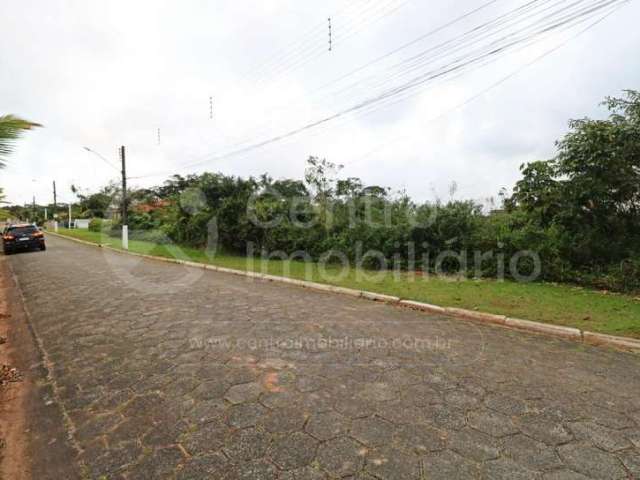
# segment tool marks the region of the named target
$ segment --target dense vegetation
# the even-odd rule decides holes
[[[394,266],[413,270],[458,272],[465,263],[467,276],[510,276],[509,262],[521,251],[536,252],[541,262],[539,279],[575,283],[622,291],[640,291],[640,92],[628,91],[623,98],[607,98],[610,115],[606,120],[583,119],[570,121],[570,131],[557,144],[557,154],[553,159],[526,164],[511,196],[502,195],[502,207],[489,212],[473,201],[451,200],[417,204],[405,195],[377,186],[367,186],[358,178],[339,178],[340,166],[322,159],[309,157],[304,180],[236,177],[213,173],[172,177],[160,187],[136,191],[131,201],[129,223],[134,238],[174,242],[204,248],[214,232],[218,246],[231,253],[279,252],[317,259],[338,252],[369,267]],[[82,208],[96,217],[107,216],[107,206],[117,200],[117,187],[111,185],[97,195],[80,197]],[[528,253],[519,260],[519,273],[526,275],[535,271],[536,265]],[[362,253],[372,250],[382,254],[362,257]],[[115,233],[120,229],[116,220],[111,227]],[[216,218],[216,230],[212,229],[211,218]]]

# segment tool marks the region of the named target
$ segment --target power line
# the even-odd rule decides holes
[[[307,64],[311,61],[326,53],[327,49],[323,47],[321,43],[317,42],[304,50],[293,55],[284,62],[278,63],[272,67],[269,77],[265,74],[249,79],[260,85],[268,78],[278,79],[286,72],[291,72]],[[400,5],[396,5],[391,12],[384,12],[385,8],[397,2],[399,0],[392,0],[384,4],[373,9],[373,18],[368,18],[366,14],[371,7],[365,9],[360,13],[358,18],[349,20],[345,24],[346,31],[359,31],[367,25],[377,21],[402,7],[411,0],[403,0]],[[332,33],[335,26],[335,21],[332,25]],[[336,14],[331,17],[336,19]]]
[[[455,72],[488,56],[495,56],[510,48],[523,39],[517,39],[504,45],[490,45],[491,50],[484,52],[480,51],[476,56],[469,59],[462,57],[440,69],[422,74],[399,86],[383,92],[371,98],[365,100],[353,106],[278,136],[262,141],[241,149],[236,150],[214,158],[224,158],[248,151],[296,134],[325,123],[351,112],[356,111],[381,101],[398,95],[408,90],[413,89],[432,79],[438,78],[452,72]],[[563,20],[545,28],[543,32],[549,29],[556,28],[566,23],[567,19]],[[620,0],[611,0],[595,6],[594,8],[601,8],[606,5],[611,4]],[[579,16],[586,13],[584,11],[578,13]],[[193,164],[189,166],[194,166],[198,164]]]
[[[359,33],[364,25],[360,21],[360,24],[357,24],[344,32],[342,34],[338,31],[336,31],[336,40],[345,41],[350,38]],[[370,22],[371,23],[376,23],[381,20],[391,15],[402,8],[412,0],[406,0],[393,7],[387,12],[382,12],[380,16]],[[389,5],[394,2],[390,2]]]
[[[388,108],[398,103],[407,99],[411,96],[416,94],[418,92],[415,92],[402,98],[389,102],[384,103],[380,105],[376,106],[376,108],[370,109],[369,110],[365,109],[362,110],[356,113],[359,115],[368,115],[382,109]],[[609,11],[598,21],[594,23],[598,23],[603,20],[610,15],[616,10],[622,7],[623,4],[628,2],[628,0],[624,0],[618,5],[614,5],[613,7],[609,8]],[[491,58],[493,59],[486,60],[481,66],[485,65],[486,64],[491,63],[497,60],[497,58]],[[592,14],[587,17],[586,18],[582,23],[590,18],[596,17],[598,15]],[[456,78],[464,74],[464,72],[460,72],[460,73],[455,76],[450,78]],[[338,128],[337,125],[334,125],[335,128]],[[591,27],[588,27],[585,31],[589,29]],[[507,79],[513,75],[509,75]],[[470,100],[468,101],[470,101],[476,98],[475,97]],[[559,48],[563,45],[565,44],[563,43],[562,45],[557,48]],[[441,116],[439,116],[435,118],[439,118]],[[315,133],[318,134],[317,130]],[[465,104],[469,102],[465,102],[464,104]],[[527,45],[522,46],[526,47]],[[534,42],[530,42],[528,43],[532,43]],[[501,83],[503,82],[499,82],[497,83]],[[340,122],[338,122],[339,126]],[[534,62],[537,61],[536,59]],[[489,88],[493,88],[493,85],[492,87]],[[346,119],[349,120],[351,119]]]
[[[490,0],[484,4],[462,15],[443,25],[432,30],[409,42],[404,44],[345,74],[324,84],[317,88],[299,97],[295,100],[313,95],[331,85],[339,82],[362,71],[367,68],[431,36],[453,25],[462,21],[484,9],[497,2],[499,0]],[[362,80],[353,82],[353,83],[337,92],[329,92],[322,97],[330,97],[334,98],[344,90],[351,88],[356,88],[362,86]],[[235,147],[247,143],[252,139],[234,143]],[[534,0],[528,2],[525,6],[538,2],[540,0]],[[270,125],[271,121],[267,121],[262,125]],[[516,12],[523,7],[519,7],[510,13]],[[462,35],[466,36],[469,32]]]
[[[452,108],[428,120],[427,123],[431,123],[452,113],[464,107],[516,76],[524,70],[551,55],[565,46],[569,43],[593,28],[599,24],[623,6],[629,0],[625,0],[619,5],[612,9],[596,20],[552,48],[546,51],[490,85]],[[380,150],[384,147],[403,139],[409,138],[411,135],[401,135],[387,142],[382,142],[372,149],[357,158],[356,162]]]
[[[119,170],[118,167],[117,167],[102,155],[99,153],[85,146],[84,149],[85,150],[95,155],[108,165],[117,171]]]
[[[278,52],[266,61],[253,68],[253,74],[250,70],[243,76],[243,80],[248,81],[253,81],[268,74],[273,68],[289,61],[291,57],[295,57],[299,55],[308,53],[311,48],[317,51],[321,48],[321,39],[327,24],[318,23],[298,40],[293,42],[290,46]],[[346,12],[350,9],[358,9],[372,1],[370,0],[362,0],[362,1],[348,4],[347,6],[332,14],[334,18]]]
[[[430,82],[441,79],[465,70],[469,67],[498,56],[518,45],[525,43],[540,35],[571,24],[572,21],[579,20],[586,15],[599,11],[603,8],[620,2],[620,0],[600,0],[589,4],[584,8],[572,10],[565,8],[553,14],[558,18],[548,17],[551,21],[540,25],[538,29],[533,31],[526,28],[503,37],[455,59],[444,65],[418,75],[392,88],[387,89],[379,93],[340,111],[281,134],[223,154],[212,156],[200,162],[188,164],[177,168],[193,167],[212,161],[242,154],[282,140],[325,124],[351,113],[358,112],[410,93]],[[578,0],[573,6],[587,4],[586,0]],[[512,38],[516,33],[521,35]]]
[[[327,83],[321,86],[315,90],[305,95],[306,96],[312,95],[316,92],[325,88],[331,84],[336,83],[345,78],[356,73],[360,70],[365,68],[402,49],[407,47],[432,35],[443,29],[455,24],[499,1],[500,0],[491,0],[438,28],[429,32],[414,40],[372,61],[361,67]],[[397,4],[392,12],[407,4],[410,0],[405,0],[398,5]],[[231,146],[237,146],[250,142],[251,138],[239,142],[237,141]],[[292,65],[293,68],[298,68],[314,59],[310,58],[302,64]],[[349,7],[343,9],[337,12],[336,15],[346,12],[351,5],[350,3]],[[383,8],[397,1],[393,0],[382,7]],[[266,122],[261,125],[270,125],[270,122]],[[315,47],[321,52],[322,47]],[[210,104],[210,118],[212,118],[211,108]],[[276,109],[272,108],[268,112],[272,112]],[[333,24],[332,26],[332,34],[333,36]]]
[[[309,44],[316,46],[321,43],[321,38],[326,28],[326,23],[319,22],[287,47],[277,52],[260,64],[252,68],[259,73],[264,72],[268,67],[285,59],[293,53],[299,53],[300,47],[308,48]],[[350,2],[344,7],[338,10],[331,15],[335,18],[344,14],[351,10],[357,11],[371,2],[371,0],[361,0],[356,2]],[[308,37],[313,37],[312,41]],[[361,11],[367,11],[366,8]]]
[[[420,92],[415,92],[402,98],[384,102],[375,106],[375,108],[365,108],[357,112],[351,117],[345,117],[331,124],[334,129],[339,128],[347,122],[352,121],[354,116],[360,116],[369,115],[377,111],[388,108],[398,103],[407,99],[411,96]],[[327,125],[314,130],[305,138],[315,137],[321,134],[326,133]],[[445,81],[460,77],[467,72],[463,71],[454,76],[447,78],[440,78],[440,80]],[[492,63],[499,59],[495,57],[484,61],[478,68],[487,64]],[[613,12],[608,12],[607,16]],[[523,46],[524,47],[528,46],[528,44]]]
[[[538,35],[542,34],[571,22],[582,16],[589,14],[619,0],[600,0],[600,4],[592,7],[588,7],[580,11],[571,13],[564,16],[553,19],[554,23],[548,25],[542,24],[539,30],[531,33],[528,30],[531,25],[518,31],[505,36],[464,56],[458,58],[444,67],[444,73],[448,73],[446,69],[452,66],[457,69],[460,64],[465,65],[466,59],[470,57],[475,58],[474,62],[483,60],[483,55],[495,55],[519,43],[527,41],[531,35]],[[410,81],[390,89],[381,93],[383,97],[391,96],[395,96],[400,92],[412,89],[431,79],[434,76],[440,76],[443,71],[439,69],[434,69],[415,77]],[[521,36],[509,41],[516,34],[521,34]],[[508,40],[508,43],[500,43]]]
[[[345,29],[344,37],[340,37],[333,35],[333,44],[337,40],[341,40],[341,44],[347,39],[362,31],[367,26],[376,23],[394,13],[412,0],[407,0],[398,5],[393,7],[390,11],[382,12],[373,18],[359,22],[359,23],[352,19],[350,26],[347,22]],[[320,56],[322,52],[318,52],[315,56],[311,54],[298,60],[297,62],[278,72],[276,78],[280,78],[285,72],[289,73],[306,65]],[[383,8],[390,5],[397,0],[393,0],[383,6]],[[332,31],[338,31],[332,24]]]
[[[417,57],[424,57],[429,53],[429,63],[441,57],[443,53],[449,53],[453,50],[451,46],[456,47],[465,46],[465,41],[468,43],[476,43],[482,38],[481,34],[486,33],[493,35],[509,27],[510,25],[501,29],[489,30],[492,28],[508,22],[510,17],[514,17],[514,23],[529,19],[532,15],[526,16],[522,15],[528,12],[531,7],[535,7],[535,4],[540,5],[547,3],[552,0],[533,0],[512,10],[461,35],[438,44],[423,51],[388,68],[390,70],[397,67],[401,67],[405,64],[410,64]],[[360,85],[362,80],[351,84],[338,92],[338,93],[356,85]],[[439,50],[441,53],[434,55]],[[567,0],[560,0],[561,3]],[[385,76],[388,80],[391,77]],[[388,57],[386,55],[380,58]],[[398,76],[398,72],[394,75]],[[519,18],[520,14],[523,17]],[[449,48],[448,51],[445,47]]]
[[[500,0],[489,0],[489,1],[465,13],[441,26],[429,31],[415,39],[396,48],[349,72],[334,79],[329,82],[324,84],[308,93],[307,93],[293,100],[295,101],[307,96],[313,95],[331,85],[339,82],[381,61],[390,56],[432,36],[437,33],[455,24],[460,22],[498,2]],[[235,143],[231,146],[237,146],[250,142],[251,138]],[[271,125],[270,120],[261,125]],[[533,0],[528,3],[534,3],[540,0]],[[325,96],[335,95],[335,93],[329,93]],[[358,81],[353,84],[358,86]],[[269,110],[274,112],[274,109]]]
[[[371,107],[366,107],[356,112],[357,115],[368,115],[375,112],[389,107],[406,100],[410,97],[420,92],[417,91],[407,93],[403,96],[394,97],[380,102]],[[488,58],[477,63],[479,68],[489,63],[496,61],[499,57]],[[442,80],[454,78],[463,75],[466,71],[461,71],[453,77],[438,76],[437,80]],[[535,43],[535,40],[529,40],[529,41],[516,50],[515,51],[522,49],[532,43]],[[582,20],[582,23],[590,18],[597,16],[592,14]],[[628,0],[624,0],[623,4]]]
[[[500,0],[491,0],[472,10],[420,36],[415,39],[400,46],[347,73],[320,86],[315,90],[320,90],[325,88],[330,85],[334,84],[359,72],[383,60],[388,57],[413,45],[457,23],[473,15],[499,1]]]
[[[247,152],[256,148],[259,148],[310,129],[319,126],[343,116],[348,113],[353,112],[391,97],[396,96],[409,88],[414,87],[416,82],[424,83],[424,75],[413,79],[407,83],[403,84],[401,90],[396,88],[385,91],[381,94],[375,96],[337,113],[308,124],[278,136],[234,150],[225,154],[219,155],[200,162],[190,164],[184,166],[196,166],[207,162],[213,159],[225,158]],[[454,72],[466,64],[456,65],[454,61],[449,67],[449,70],[431,72],[429,80],[443,76],[447,73]],[[476,61],[483,56],[473,59]],[[494,54],[501,50],[497,50]]]
[[[468,45],[478,44],[480,40],[491,37],[517,23],[531,18],[531,15],[521,17],[527,10],[520,10],[534,2],[529,2],[529,4],[519,7],[497,18],[461,35],[431,47],[417,55],[388,67],[389,73],[380,74],[364,79],[360,79],[330,94],[333,99],[337,99],[343,94],[355,89],[358,90],[365,89],[369,91],[373,89],[382,87],[386,84],[392,84],[394,80],[398,80],[417,69],[412,60],[417,56],[425,57],[429,53],[429,58],[418,66],[425,66],[447,55],[464,48]],[[492,28],[508,22],[513,15],[513,21],[511,25],[498,29]],[[549,1],[544,0],[542,4]],[[348,96],[345,100],[350,100]]]
[[[385,81],[381,84],[377,86],[381,86],[387,83],[393,83],[392,80],[396,79],[400,79],[401,77],[406,75],[406,73],[410,73],[411,71],[416,69],[414,68],[408,70],[404,73],[400,71],[400,74],[385,75]],[[526,33],[526,29],[522,29],[518,31],[513,32],[509,35],[501,37],[499,41],[504,41],[511,37],[517,33]],[[442,57],[442,52],[434,57],[432,56],[429,57],[428,61],[422,63],[426,65],[433,62],[435,60],[440,57]],[[438,50],[440,47],[445,46],[452,41],[448,41],[443,43],[429,49],[424,52]],[[491,53],[494,48],[495,42],[483,47],[487,53]],[[460,50],[461,46],[464,46],[464,44],[459,44],[456,48],[447,50],[443,53],[451,53]],[[474,38],[469,36],[468,43],[474,44],[478,42],[478,37]],[[426,76],[432,75],[438,72],[438,70],[429,70]],[[501,29],[494,32],[490,32],[489,36],[485,35],[486,38],[490,38],[490,36],[504,29]],[[537,25],[541,22],[539,20],[533,24],[526,26],[529,28]],[[458,62],[463,61],[465,57],[460,57],[462,58],[457,59]],[[407,61],[403,61],[395,66],[402,66],[402,64]],[[518,39],[519,42],[525,40],[527,37]],[[472,33],[477,30],[480,27],[477,27],[470,32]],[[483,51],[478,49],[474,52],[480,53]],[[429,80],[433,80],[437,78],[429,78]],[[515,19],[519,22],[522,19]],[[536,34],[540,34],[540,32],[536,32]],[[385,93],[384,89],[381,93]],[[603,6],[600,4],[599,8]],[[554,13],[557,15],[558,12]],[[585,13],[583,12],[577,12],[580,13]],[[578,3],[580,2],[576,2],[576,4]],[[559,25],[554,25],[557,26]],[[414,80],[416,79],[411,79]],[[404,84],[399,84],[402,85]],[[396,96],[398,95],[393,95]]]

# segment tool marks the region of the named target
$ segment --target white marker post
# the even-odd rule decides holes
[[[128,227],[127,225],[123,225],[122,228],[122,245],[123,249],[128,250]]]

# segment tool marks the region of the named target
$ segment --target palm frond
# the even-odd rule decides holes
[[[3,168],[6,164],[6,159],[13,151],[14,143],[21,135],[25,131],[37,127],[43,126],[37,123],[28,121],[13,115],[2,115],[0,118],[0,168]]]

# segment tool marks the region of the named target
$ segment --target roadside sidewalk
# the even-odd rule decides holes
[[[59,406],[53,399],[43,363],[29,328],[28,317],[24,309],[21,296],[6,258],[0,256],[0,360],[4,375],[0,387],[0,480],[71,479],[80,478],[74,451],[70,445]]]

